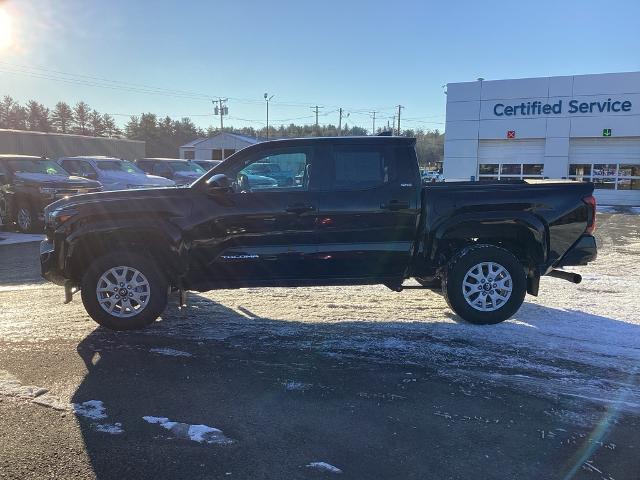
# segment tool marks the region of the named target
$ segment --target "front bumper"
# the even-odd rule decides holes
[[[40,245],[40,253],[41,273],[42,277],[51,282],[60,285],[64,285],[67,280],[59,266],[58,256],[53,242],[45,238]]]
[[[597,257],[597,246],[595,238],[593,235],[583,234],[578,240],[565,254],[555,266],[560,268],[568,266],[579,266],[586,265],[590,262],[594,261]]]

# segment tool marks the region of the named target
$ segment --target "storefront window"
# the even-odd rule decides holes
[[[479,167],[479,174],[482,175],[498,175],[499,171],[499,164],[480,164]]]
[[[640,190],[640,178],[635,179],[625,178],[619,178],[617,186],[618,190]]]
[[[581,176],[590,176],[591,174],[591,164],[571,164],[569,167],[569,175],[574,176],[574,175]]]
[[[615,176],[617,169],[617,164],[593,164],[593,176]]]
[[[569,178],[574,180],[583,181],[592,181],[597,189],[636,190],[640,190],[640,164],[571,164],[569,167]]]
[[[594,182],[595,189],[615,189],[616,185],[616,177],[594,177],[592,181]]]
[[[522,164],[502,164],[500,173],[502,174],[500,175],[521,175],[522,173]]]
[[[543,171],[544,165],[542,164],[523,164],[523,174],[526,175],[543,175]]]

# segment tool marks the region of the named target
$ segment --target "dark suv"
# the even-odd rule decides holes
[[[206,173],[206,170],[196,163],[188,160],[167,158],[144,158],[136,161],[137,166],[146,173],[163,177],[173,180],[179,186],[189,185]]]
[[[0,225],[8,225],[15,222],[19,230],[26,233],[36,231],[40,228],[45,206],[59,199],[82,193],[100,192],[103,188],[99,182],[78,177],[73,177],[58,164],[48,159],[35,156],[17,155],[6,155],[0,155]]]

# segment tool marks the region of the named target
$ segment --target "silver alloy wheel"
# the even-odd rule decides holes
[[[28,208],[24,207],[20,207],[18,211],[17,219],[18,225],[22,231],[28,232],[31,229],[32,221],[31,213]]]
[[[471,267],[464,276],[462,287],[463,296],[470,306],[479,311],[488,312],[497,310],[505,305],[511,295],[513,287],[513,283],[512,278],[506,268],[499,264],[494,262],[482,262]]]
[[[97,282],[96,289],[96,293],[99,304],[106,312],[115,317],[124,318],[132,317],[143,311],[149,303],[151,293],[149,281],[141,272],[134,268],[126,266],[116,266],[104,272]]]

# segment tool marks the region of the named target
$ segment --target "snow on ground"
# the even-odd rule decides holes
[[[75,414],[89,419],[98,420],[107,419],[106,410],[102,401],[96,400],[91,400],[80,403],[73,403],[73,410]]]
[[[22,243],[38,242],[42,241],[45,237],[41,234],[26,234],[11,232],[4,232],[0,231],[0,246]]]
[[[628,410],[640,411],[640,314],[637,307],[640,294],[640,215],[616,214],[599,215],[598,222],[599,257],[593,264],[571,269],[582,274],[584,279],[578,286],[549,276],[542,279],[539,297],[528,296],[521,310],[509,321],[493,326],[475,326],[463,322],[448,309],[441,295],[427,290],[408,290],[397,294],[381,286],[294,288],[264,288],[214,291],[201,294],[192,293],[188,307],[178,310],[174,300],[161,319],[143,332],[164,342],[172,338],[200,342],[206,340],[221,341],[235,348],[257,351],[285,349],[315,351],[332,358],[413,365],[429,368],[458,382],[479,382],[512,387],[552,397],[563,396],[615,405]],[[80,341],[95,329],[78,298],[70,305],[62,305],[63,293],[61,287],[40,285],[36,296],[33,290],[0,291],[0,339],[6,342],[35,342],[58,338]],[[165,355],[173,349],[159,348],[152,353]]]
[[[204,425],[184,423],[172,421],[165,417],[145,416],[143,418],[147,423],[159,425],[169,431],[178,438],[194,441],[199,443],[218,444],[229,444],[234,442],[224,435],[222,431],[218,429]]]
[[[311,468],[319,470],[337,474],[341,474],[342,470],[326,462],[312,462],[307,465],[305,465],[309,468]]]
[[[93,427],[96,431],[113,435],[116,435],[124,433],[121,423],[117,422],[112,424],[94,424]]]
[[[170,348],[152,348],[149,352],[167,356],[184,357],[190,357],[194,356],[190,353]]]

